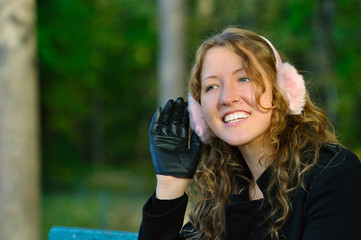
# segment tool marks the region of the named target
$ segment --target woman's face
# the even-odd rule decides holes
[[[266,131],[270,126],[272,110],[265,110],[258,106],[255,97],[256,89],[252,79],[248,78],[242,58],[232,51],[225,47],[217,47],[210,48],[207,52],[202,66],[201,77],[201,106],[207,123],[215,135],[230,145],[239,147],[241,149],[244,147],[258,147],[263,144],[262,139]],[[260,72],[266,83],[266,90],[261,96],[260,101],[262,107],[272,107],[272,91],[270,81],[265,72],[260,66],[255,66]]]

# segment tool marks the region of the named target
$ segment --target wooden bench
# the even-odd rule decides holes
[[[95,229],[79,228],[67,227],[55,226],[51,228],[48,236],[48,240],[138,240],[138,233],[132,232],[119,231],[105,230]]]

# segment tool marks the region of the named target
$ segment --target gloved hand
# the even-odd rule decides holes
[[[158,108],[154,115],[149,130],[150,144],[150,148],[153,164],[157,174],[176,176],[174,177],[192,178],[196,170],[199,161],[200,153],[200,142],[198,136],[194,133],[192,133],[189,149],[188,145],[189,115],[187,109],[187,102],[184,102],[183,98],[179,98],[174,102],[173,100],[169,100],[163,109]]]

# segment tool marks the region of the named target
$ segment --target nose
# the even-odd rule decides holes
[[[236,87],[232,84],[228,84],[228,83],[222,86],[221,92],[221,96],[220,103],[223,105],[231,105],[240,101],[241,97],[239,92],[238,92]]]

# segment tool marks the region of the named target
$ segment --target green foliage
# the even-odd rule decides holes
[[[338,17],[336,18],[335,25],[334,38],[336,47],[335,52],[335,61],[336,61],[334,73],[337,77],[337,86],[340,99],[338,104],[339,114],[339,121],[338,125],[341,130],[339,135],[346,145],[357,148],[359,153],[361,149],[361,141],[359,136],[361,135],[361,126],[360,122],[361,118],[361,99],[360,95],[361,91],[361,74],[359,70],[361,64],[361,60],[360,56],[361,52],[361,46],[359,42],[361,38],[361,29],[358,27],[361,21],[361,15],[356,13],[361,11],[361,2],[353,0],[348,0],[344,2],[336,2]]]
[[[122,165],[138,162],[142,159],[149,161],[147,129],[156,104],[157,95],[156,76],[157,37],[157,20],[156,1],[143,0],[38,0],[38,20],[39,62],[41,86],[43,170],[45,181],[51,185],[50,179],[73,179],[91,166],[106,165]],[[360,3],[354,0],[348,0],[343,2],[333,1],[335,7],[328,9],[332,14],[330,35],[331,69],[327,76],[317,70],[318,57],[320,49],[317,43],[319,8],[322,1],[301,0],[263,1],[258,0],[242,1],[201,0],[188,2],[187,55],[188,66],[190,66],[198,43],[204,38],[230,25],[238,26],[257,31],[270,39],[279,50],[287,55],[289,60],[305,73],[313,99],[324,107],[331,105],[325,98],[329,83],[335,84],[336,88],[333,104],[336,110],[336,116],[332,116],[342,141],[346,146],[361,149],[361,142],[358,137],[361,133],[361,127],[358,122],[361,117],[360,101],[361,83],[358,68],[361,64],[359,39],[361,38],[360,21]]]
[[[154,179],[148,147],[148,127],[156,105],[157,94],[156,67],[157,45],[157,13],[155,0],[38,0],[38,37],[42,133],[43,181],[46,191],[43,197],[44,237],[52,225],[63,225],[137,231],[140,221],[140,210],[145,200],[153,191]],[[361,49],[359,42],[361,38],[361,2],[354,0],[334,1],[334,11],[329,38],[331,43],[332,59],[331,73],[328,80],[315,67],[320,49],[316,42],[317,30],[316,26],[317,9],[322,1],[304,0],[253,0],[245,1],[197,0],[188,2],[187,55],[188,67],[192,63],[195,51],[202,39],[230,25],[251,29],[269,38],[278,50],[286,54],[290,62],[296,65],[305,74],[312,97],[321,106],[327,106],[324,93],[330,81],[336,84],[336,115],[334,123],[343,143],[361,156],[361,105],[361,74],[359,70]],[[73,191],[62,193],[49,193],[49,189],[64,189]],[[132,169],[139,164],[137,172],[115,170],[121,167]],[[105,165],[114,167],[109,169],[98,169]],[[140,177],[151,174],[151,179]]]
[[[152,1],[109,0],[105,1],[95,0],[90,1],[74,0],[51,0],[49,1],[38,1],[38,31],[43,133],[43,141],[44,177],[67,175],[74,175],[91,164],[124,164],[139,158],[148,158],[147,129],[156,103],[156,86],[155,82],[156,68],[156,35],[155,6]]]

